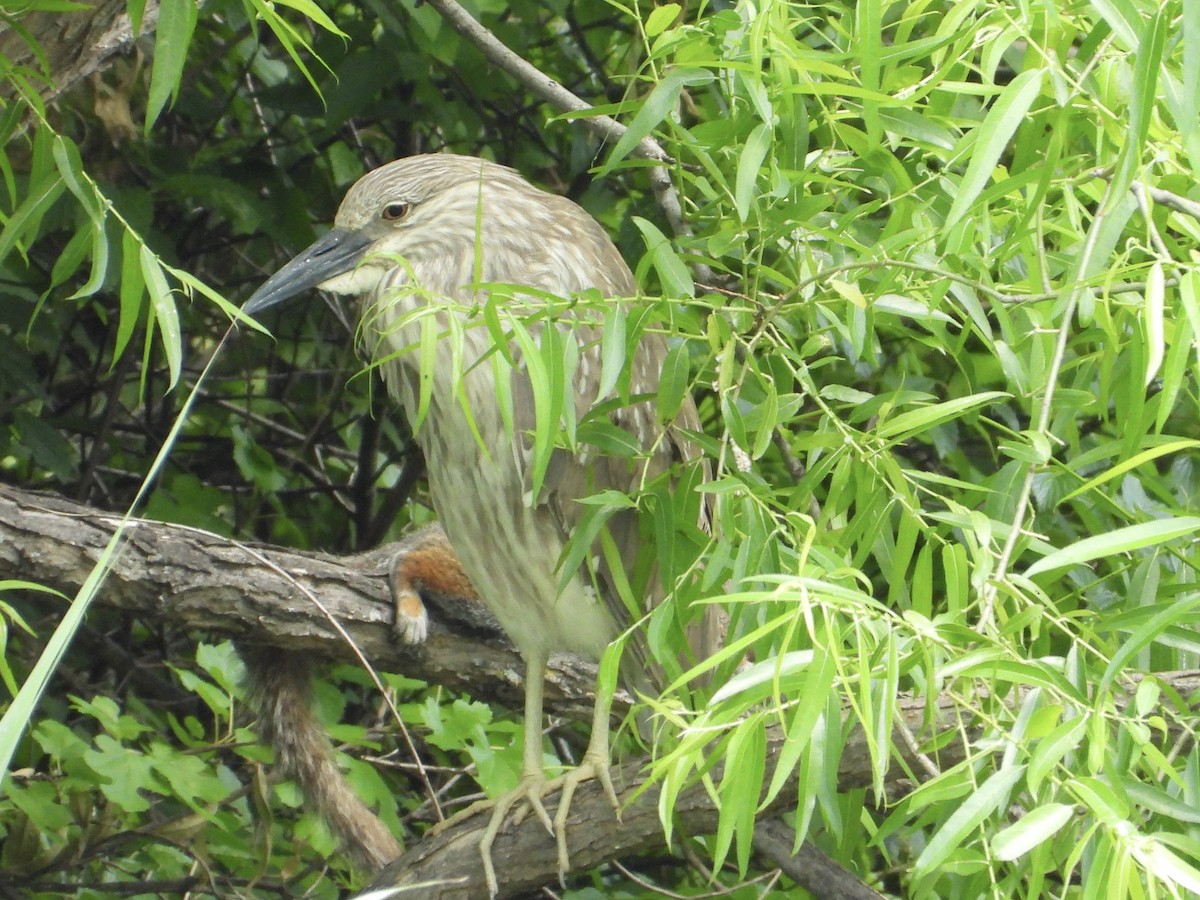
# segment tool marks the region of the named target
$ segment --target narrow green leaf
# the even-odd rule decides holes
[[[1180,823],[1200,825],[1200,808],[1188,801],[1186,793],[1180,796],[1173,796],[1159,786],[1131,779],[1123,779],[1122,788],[1134,802],[1150,811],[1170,818]],[[1139,750],[1146,750],[1155,755],[1151,757],[1156,768],[1166,775],[1172,775],[1173,764],[1153,746],[1153,738],[1149,738],[1139,742]],[[1176,779],[1177,783],[1181,783],[1183,779]]]
[[[132,25],[131,32],[134,35],[140,35],[142,30],[142,20],[146,4],[146,0],[127,0],[126,7],[126,12]]]
[[[1156,99],[1165,45],[1174,17],[1169,9],[1159,6],[1147,20],[1137,43],[1134,70],[1129,83],[1132,94],[1127,115],[1128,131],[1111,181],[1107,214],[1119,203],[1127,201],[1129,188],[1141,165],[1142,150],[1147,140],[1151,121],[1157,104]]]
[[[269,27],[282,47],[291,59],[293,64],[302,75],[319,98],[323,99],[320,87],[306,63],[306,56],[313,53],[307,32],[299,30],[281,16],[273,0],[249,0],[249,5],[263,22]],[[318,55],[317,60],[325,65],[324,61]]]
[[[113,365],[121,357],[141,318],[142,305],[145,294],[145,286],[140,259],[140,246],[132,232],[125,231],[122,240],[122,259],[120,279],[120,309],[113,356]]]
[[[601,369],[599,389],[597,397],[598,402],[607,399],[612,393],[621,375],[626,359],[626,331],[627,317],[625,307],[615,303],[605,319],[601,342]]]
[[[554,430],[557,424],[551,417],[552,400],[550,378],[536,342],[522,321],[510,313],[509,320],[513,334],[520,348],[524,365],[531,387],[534,403],[534,427],[532,460],[529,474],[531,493],[531,503],[536,503],[541,494],[541,489],[554,445]],[[521,440],[527,439],[523,434]]]
[[[55,135],[53,143],[53,156],[58,170],[72,193],[79,201],[95,225],[100,226],[104,225],[103,214],[103,205],[97,196],[96,190],[83,171],[82,161],[77,147],[72,141],[59,135]]]
[[[1189,3],[1181,6],[1182,61],[1182,85],[1173,107],[1173,116],[1191,165],[1193,181],[1200,170],[1200,124],[1193,113],[1200,104],[1200,5]]]
[[[567,438],[574,440],[574,410],[572,405],[569,425],[567,424],[566,407],[567,384],[573,382],[566,377],[569,373],[573,374],[578,348],[573,338],[569,343],[557,328],[550,324],[542,325],[538,338],[537,348],[541,359],[541,365],[546,377],[546,414],[549,421],[548,430],[552,446],[561,426]]]
[[[809,649],[789,651],[779,656],[774,656],[757,662],[736,673],[715,692],[709,703],[715,705],[767,683],[808,669],[814,661],[814,651]]]
[[[670,349],[664,361],[656,402],[659,420],[666,422],[672,420],[679,410],[688,388],[690,373],[687,344],[680,343]]]
[[[885,640],[884,678],[873,685],[878,693],[878,702],[875,707],[874,718],[871,724],[875,737],[870,746],[878,751],[878,755],[872,760],[873,791],[878,802],[886,802],[885,778],[889,769],[896,702],[899,692],[900,655],[897,645],[897,631],[888,630]]]
[[[1110,533],[1086,538],[1047,555],[1030,566],[1025,573],[1027,577],[1069,566],[1085,563],[1099,558],[1132,551],[1159,544],[1184,536],[1196,536],[1200,531],[1200,517],[1183,516],[1167,518],[1120,528]]]
[[[146,245],[140,245],[140,260],[142,273],[152,304],[170,374],[168,387],[173,388],[178,382],[182,369],[182,341],[180,324],[173,296],[162,267],[156,256]]]
[[[656,270],[663,284],[664,292],[670,296],[681,297],[694,297],[695,287],[688,269],[676,253],[669,239],[652,223],[638,216],[633,216],[634,223],[642,233]]]
[[[1141,19],[1137,10],[1126,0],[1089,0],[1089,5],[1098,12],[1113,31],[1123,49],[1128,51],[1136,48],[1138,44],[1137,25]]]
[[[315,24],[327,31],[339,37],[346,38],[347,34],[337,27],[333,20],[312,0],[273,0],[277,5],[289,7],[299,12]]]
[[[1123,461],[1089,480],[1062,498],[1061,503],[1065,503],[1115,478],[1122,476],[1146,463],[1165,455],[1181,451],[1200,447],[1200,441],[1189,439],[1180,439],[1149,448]]]
[[[1159,398],[1154,431],[1161,434],[1173,412],[1178,398],[1185,385],[1190,385],[1190,362],[1192,349],[1195,344],[1194,333],[1189,319],[1185,316],[1175,317],[1175,334],[1167,343],[1168,348],[1161,378],[1162,387]]]
[[[1031,755],[1028,765],[1027,781],[1030,791],[1036,792],[1046,776],[1067,754],[1078,747],[1083,738],[1087,723],[1086,715],[1080,714],[1059,725],[1048,735],[1040,740]]]
[[[716,77],[713,73],[702,69],[677,68],[671,71],[652,89],[625,132],[616,143],[602,171],[606,171],[630,153],[642,139],[646,136],[674,110],[683,86],[708,83]]]
[[[746,765],[739,770],[736,787],[730,790],[736,790],[738,859],[739,872],[744,876],[748,868],[749,858],[753,848],[754,822],[765,773],[766,755],[766,737],[764,723],[751,719],[738,730],[748,732],[748,747],[745,756]]]
[[[948,401],[923,407],[900,414],[884,422],[878,429],[878,435],[885,439],[903,439],[913,434],[958,417],[980,407],[985,406],[997,400],[1011,396],[1007,392],[989,391],[957,398]]]
[[[728,746],[724,772],[720,787],[720,814],[714,854],[714,867],[722,865],[734,837],[737,836],[739,868],[744,872],[752,842],[754,817],[765,771],[765,730],[761,719],[752,717],[734,730]]]
[[[1025,769],[1022,764],[996,772],[974,791],[969,794],[963,804],[956,809],[932,837],[916,861],[912,874],[914,878],[919,878],[941,867],[955,850],[959,848],[970,833],[1007,801],[1012,788],[1020,781]]]
[[[948,607],[952,614],[965,608],[969,601],[970,573],[966,550],[960,543],[951,543],[942,548],[942,560],[945,579],[945,594]]]
[[[1161,262],[1156,260],[1148,273],[1143,308],[1143,322],[1146,346],[1146,370],[1144,380],[1144,386],[1148,387],[1155,378],[1161,366],[1165,353],[1163,325],[1165,280]]]
[[[1156,640],[1171,627],[1185,623],[1194,627],[1196,606],[1200,606],[1200,594],[1190,593],[1183,596],[1153,616],[1133,631],[1122,644],[1110,661],[1100,681],[1101,688],[1107,688],[1112,682],[1126,667],[1137,653]],[[1199,527],[1200,520],[1196,520]]]
[[[154,54],[144,127],[144,133],[148,134],[169,99],[177,95],[188,50],[197,20],[198,6],[196,0],[161,0],[156,31]]]
[[[91,296],[99,290],[106,278],[109,256],[109,249],[106,228],[106,206],[97,188],[84,171],[78,149],[74,142],[59,135],[54,135],[53,154],[57,168],[69,189],[88,215],[92,226],[91,270],[87,281],[69,299]]]
[[[185,288],[189,297],[197,293],[213,301],[226,316],[236,319],[241,323],[256,330],[265,336],[270,336],[270,332],[253,318],[245,315],[241,312],[240,308],[232,303],[221,294],[203,281],[185,270],[163,264],[164,268],[169,275],[179,281]]]
[[[991,841],[992,852],[998,859],[1006,861],[1014,860],[1024,855],[1043,842],[1053,837],[1070,822],[1075,813],[1075,806],[1058,803],[1047,803],[1030,811],[1014,824],[1000,831]]]
[[[88,223],[80,223],[79,228],[56,255],[50,276],[50,290],[56,288],[74,276],[89,253],[89,249],[95,232],[95,227]]]
[[[764,385],[765,397],[756,411],[758,415],[758,425],[753,445],[750,450],[751,457],[756,460],[761,458],[767,451],[771,445],[779,418],[779,399],[773,382],[767,381]]]
[[[813,649],[808,665],[803,688],[787,731],[785,743],[780,754],[763,804],[769,803],[791,779],[797,762],[808,745],[819,718],[832,691],[837,664],[834,655],[821,649]]]
[[[1124,796],[1120,794],[1109,784],[1098,778],[1087,776],[1067,782],[1067,787],[1087,809],[1086,810],[1107,826],[1116,826],[1127,819],[1130,812],[1130,804]]]
[[[1158,840],[1156,836],[1149,841],[1137,843],[1135,851],[1146,870],[1154,874],[1156,879],[1163,880],[1182,889],[1186,895],[1196,896],[1200,895],[1200,871]],[[1190,848],[1194,853],[1194,843],[1190,842]]]
[[[1039,68],[1022,72],[1004,89],[978,129],[970,162],[959,186],[942,230],[944,234],[950,231],[964,216],[992,177],[998,161],[1041,90],[1044,70]]]
[[[28,194],[5,224],[0,236],[0,261],[4,260],[25,235],[26,231],[31,231],[63,192],[65,185],[61,175],[54,173],[30,188]]]
[[[744,144],[738,161],[734,196],[736,211],[741,222],[747,222],[752,202],[755,198],[757,181],[764,161],[771,146],[773,138],[773,128],[767,123],[762,123],[755,127]]]
[[[869,95],[881,93],[880,73],[883,54],[882,49],[882,6],[879,0],[859,0],[855,4],[855,42],[859,66],[859,76],[866,93],[862,104],[863,116],[869,141],[873,143],[879,142],[881,135],[879,112],[880,103]]]
[[[92,262],[88,280],[68,298],[72,300],[93,295],[103,286],[107,273],[109,257],[109,246],[106,231],[102,228],[93,227],[91,236],[92,240],[91,258]]]

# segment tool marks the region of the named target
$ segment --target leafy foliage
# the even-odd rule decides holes
[[[0,462],[6,478],[120,509],[130,503],[241,295],[330,216],[342,191],[368,167],[416,149],[485,153],[580,201],[614,234],[651,302],[618,304],[580,298],[604,323],[605,385],[619,393],[625,350],[649,321],[665,321],[674,342],[657,410],[669,419],[688,390],[700,401],[717,523],[711,541],[690,529],[700,492],[650,483],[640,495],[594,497],[595,521],[630,503],[645,509],[675,601],[643,625],[680,691],[706,667],[720,674],[689,708],[670,697],[651,701],[661,724],[654,771],[670,797],[721,758],[721,826],[706,846],[724,882],[754,872],[750,841],[758,797],[796,786],[795,827],[876,886],[915,897],[1177,895],[1200,892],[1195,714],[1164,672],[1197,667],[1197,354],[1200,10],[1188,2],[827,2],[811,4],[476,4],[479,19],[525,58],[630,128],[605,145],[495,70],[428,6],[217,3],[164,3],[149,70],[126,58],[105,73],[106,114],[80,90],[52,118],[11,66],[18,97],[0,120],[1,155]],[[352,358],[350,317],[319,313],[273,320],[275,348],[246,333],[217,360],[161,471],[146,513],[231,534],[333,550],[368,546],[427,516],[406,432]],[[232,664],[219,653],[179,682],[192,696],[189,713],[162,715],[135,686],[108,683],[75,655],[65,665],[90,692],[69,703],[48,694],[16,761],[34,774],[5,787],[3,863],[13,871],[83,881],[121,871],[183,874],[201,851],[217,892],[268,886],[247,836],[255,796],[224,800],[247,771],[230,708]],[[463,700],[432,694],[403,709],[437,751],[469,759],[492,790],[517,766],[512,725]],[[602,416],[572,421],[551,347],[534,388],[552,415],[536,440],[544,457],[556,440],[620,451]],[[36,652],[58,610],[5,586],[6,684],[26,677]],[[678,610],[721,601],[734,623],[728,650],[688,672],[679,660]],[[325,897],[336,889],[310,851],[332,852],[309,823],[294,844],[274,825],[270,872]],[[632,150],[648,134],[662,142],[692,233],[674,235]],[[99,617],[131,656],[182,643],[156,626]],[[865,786],[839,782],[842,748],[862,734],[873,774]],[[363,789],[415,809],[415,789],[392,771]],[[911,746],[921,763],[904,784],[886,774]],[[900,695],[927,702],[921,728],[905,724]],[[778,766],[767,769],[768,728],[786,735]],[[530,337],[516,314],[486,326]],[[699,891],[696,876],[672,873],[669,886]]]

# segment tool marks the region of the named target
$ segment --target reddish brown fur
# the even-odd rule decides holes
[[[317,811],[359,867],[375,871],[400,854],[401,846],[374,813],[361,802],[344,779],[325,729],[312,713],[310,658],[304,654],[274,648],[240,645],[247,671],[248,699],[256,714],[260,737],[274,749],[279,775],[296,780],[310,805]],[[404,617],[422,622],[417,641],[424,638],[425,607],[421,596],[436,596],[441,603],[482,603],[439,525],[435,524],[421,529],[403,539],[393,565],[391,586],[399,625]]]
[[[371,871],[381,868],[400,854],[402,847],[385,825],[352,791],[336,761],[336,755],[325,729],[312,712],[311,662],[308,655],[276,648],[240,645],[239,650],[246,666],[249,702],[255,711],[260,738],[274,749],[278,773],[296,781],[307,799],[360,868]]]
[[[463,568],[440,525],[434,524],[423,528],[407,538],[403,543],[394,565],[393,592],[398,597],[403,591],[406,603],[410,596],[419,606],[420,600],[416,593],[479,603],[483,602]]]

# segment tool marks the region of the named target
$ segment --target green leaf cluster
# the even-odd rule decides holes
[[[699,403],[708,482],[696,470],[593,498],[567,562],[585,563],[609,518],[637,508],[671,601],[638,622],[674,689],[649,699],[665,821],[680,790],[702,781],[722,809],[717,831],[702,842],[723,886],[760,873],[751,842],[756,816],[781,801],[795,829],[879,889],[909,896],[1182,896],[1200,892],[1200,771],[1193,705],[1171,673],[1198,668],[1197,578],[1200,165],[1200,9],[1185,0],[747,3],[477,3],[473,10],[501,41],[629,128],[605,142],[495,69],[427,4],[236,4],[164,3],[146,67],[126,58],[48,111],[36,91],[49,72],[3,66],[11,98],[0,119],[0,468],[3,478],[124,510],[157,471],[146,514],[226,533],[333,551],[370,547],[431,516],[406,428],[352,352],[354,310],[310,307],[270,322],[277,343],[244,332],[197,386],[239,299],[331,216],[344,189],[370,166],[418,149],[486,154],[579,201],[615,236],[646,297],[513,298],[498,291],[473,322],[502,345],[487,365],[527,365],[534,384],[534,489],[561,448],[637,456],[609,415],[630,399],[625,361],[646,329],[665,330],[671,346],[654,412],[669,422],[689,393]],[[248,783],[226,704],[234,689],[211,673],[184,679],[194,718],[164,715],[132,690],[54,690],[8,737],[21,744],[5,799],[3,862],[86,860],[71,877],[111,877],[94,837],[138,845],[140,871],[183,873],[201,852],[228,892],[255,884],[248,804],[222,803],[216,788]],[[434,692],[402,710],[442,761],[467,767],[491,791],[515,773],[517,728],[500,714]],[[9,694],[34,677],[29,655],[60,618],[61,606],[5,586],[3,679]],[[138,657],[159,655],[185,670],[192,658],[168,627],[94,610],[90,623]],[[567,395],[580,346],[543,324],[561,316],[583,322],[603,359],[597,408],[578,411]],[[714,603],[730,615],[728,647],[710,661],[686,657],[681,626]],[[674,231],[635,148],[644,137],[660,143],[689,229]],[[308,847],[265,856],[314,891],[332,894],[309,850],[334,851],[306,824]],[[415,809],[419,791],[389,771],[363,789]],[[67,655],[63,670],[101,687],[115,683],[114,668]],[[633,897],[648,889],[596,872],[590,890]],[[185,831],[187,840],[147,840],[147,815]],[[703,890],[705,878],[672,870],[662,886],[684,893]],[[431,315],[421,358],[432,359],[445,339]],[[711,536],[695,527],[702,501],[714,510]],[[630,606],[649,572],[629,572]],[[496,398],[511,423],[513,397]]]

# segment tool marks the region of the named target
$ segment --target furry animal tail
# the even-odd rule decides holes
[[[381,820],[359,798],[350,786],[337,763],[334,749],[322,724],[314,715],[310,659],[301,653],[269,647],[242,645],[238,647],[246,667],[248,699],[256,715],[260,739],[275,750],[278,775],[296,780],[307,801],[327,825],[357,866],[366,871],[378,870],[401,854],[402,847]]]

